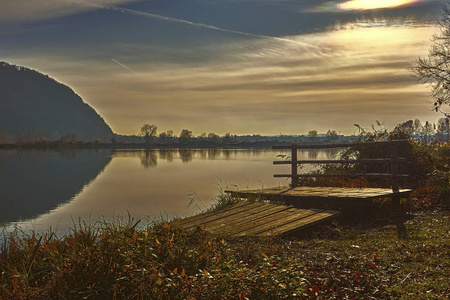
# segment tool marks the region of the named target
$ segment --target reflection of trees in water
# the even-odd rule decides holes
[[[198,152],[200,156],[201,159],[206,159],[208,154],[208,150],[206,149],[199,149]]]
[[[229,160],[237,156],[246,156],[250,157],[255,156],[259,156],[267,152],[272,153],[275,151],[269,148],[235,149],[207,148],[203,149],[192,149],[180,148],[178,149],[158,149],[136,150],[118,150],[114,152],[113,157],[135,157],[140,159],[142,166],[146,168],[151,167],[156,167],[159,159],[171,162],[179,158],[184,163],[188,163],[195,159],[207,159],[212,160],[222,158],[226,160]],[[318,159],[331,159],[340,151],[335,149],[307,149],[305,150],[299,150],[300,155],[299,158]],[[285,154],[289,156],[290,152],[286,152]],[[65,154],[70,156],[70,153]]]
[[[303,157],[311,160],[330,159],[337,156],[337,154],[341,151],[338,149],[299,149],[298,151],[300,155],[299,156],[299,157]],[[289,154],[285,153],[290,156],[290,152]]]
[[[160,159],[164,159],[168,162],[173,162],[174,154],[175,150],[171,149],[161,149],[163,150],[159,150],[159,155]]]
[[[179,149],[179,154],[181,159],[183,163],[186,163],[192,161],[193,157],[193,152],[196,150],[186,149]]]
[[[157,151],[155,150],[145,150],[142,154],[140,158],[141,158],[141,164],[146,168],[152,167],[156,167],[158,158],[157,157]]]
[[[208,150],[208,159],[214,159],[221,155],[222,151],[221,149],[213,148],[209,149]]]

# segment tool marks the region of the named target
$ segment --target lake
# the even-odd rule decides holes
[[[9,230],[15,227],[43,232],[51,229],[60,232],[66,232],[69,227],[81,220],[92,222],[104,218],[123,217],[128,218],[128,214],[137,219],[149,220],[162,219],[192,215],[208,208],[221,190],[256,188],[289,184],[286,179],[273,178],[273,174],[289,172],[289,166],[273,166],[272,161],[282,159],[276,155],[290,153],[269,149],[194,149],[124,150],[100,149],[93,150],[0,150],[0,223]],[[332,154],[329,150],[310,150],[299,152],[299,159],[329,159]]]

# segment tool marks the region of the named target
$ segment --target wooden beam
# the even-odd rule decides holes
[[[303,177],[301,178],[315,177],[319,178],[320,177],[345,177],[349,178],[368,177],[379,177],[398,178],[402,178],[410,176],[406,174],[401,174],[379,173],[353,173],[351,174],[298,174],[294,175],[290,174],[275,174],[274,176],[275,178],[290,177],[296,177],[298,178]]]
[[[395,159],[387,158],[381,158],[379,159],[366,159],[344,160],[300,160],[294,161],[295,164],[328,164],[341,163],[343,164],[348,163],[352,164],[365,163],[369,163],[374,162],[372,163],[383,162],[403,162],[408,160],[405,158],[399,158]],[[293,161],[287,160],[285,161],[273,161],[273,164],[276,165],[292,164],[294,162]]]
[[[353,143],[346,143],[324,144],[311,144],[303,145],[295,144],[283,146],[273,146],[272,149],[293,149],[291,148],[300,149],[313,149],[336,148],[341,148],[360,147],[380,145],[391,145],[398,144],[407,143],[407,140],[395,140],[391,141],[381,141],[375,142]]]

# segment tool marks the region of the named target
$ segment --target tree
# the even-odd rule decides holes
[[[153,139],[157,134],[157,128],[155,125],[145,124],[140,128],[140,136],[142,136],[144,138],[145,144],[148,144],[152,138]]]
[[[420,83],[427,84],[430,86],[433,106],[434,110],[450,116],[450,111],[447,110],[450,108],[450,6],[446,4],[443,8],[443,16],[439,23],[440,27],[440,33],[433,36],[432,39],[432,45],[429,51],[427,58],[419,58],[411,70]]]
[[[192,138],[193,136],[192,131],[191,131],[187,129],[183,129],[180,134],[180,138],[189,139],[187,138]]]
[[[415,119],[413,125],[414,130],[414,134],[418,135],[419,136],[421,135],[423,130],[422,131],[423,127],[421,121],[419,119]]]
[[[437,133],[439,134],[441,140],[447,139],[445,140],[449,141],[450,137],[450,118],[440,118],[438,121],[437,129]]]
[[[413,135],[415,131],[414,121],[412,120],[408,120],[408,121],[398,124],[397,124],[392,133],[396,135],[397,137],[397,139],[405,139],[410,137],[413,136]]]
[[[210,139],[218,139],[220,136],[214,133],[210,133],[206,136]]]
[[[231,134],[229,133],[225,133],[223,137],[222,138],[223,142],[226,143],[230,143],[232,141]]]
[[[434,131],[433,124],[426,121],[425,125],[423,127],[424,141],[427,143],[429,141],[428,137],[434,133]]]
[[[310,130],[308,133],[308,137],[312,138],[314,141],[315,139],[318,135],[318,134],[317,130]]]
[[[338,137],[338,135],[336,131],[334,130],[328,130],[326,135],[327,135],[328,140],[336,140]]]
[[[187,129],[183,129],[180,134],[179,138],[179,142],[183,144],[188,142],[193,136],[192,131],[191,131]]]

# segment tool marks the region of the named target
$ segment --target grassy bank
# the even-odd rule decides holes
[[[389,220],[378,224],[366,224],[363,229],[360,224],[341,220],[303,234],[302,238],[278,239],[257,239],[247,238],[231,240],[210,236],[201,228],[188,232],[167,223],[137,229],[134,222],[104,223],[91,227],[85,225],[77,226],[66,237],[58,239],[50,233],[40,238],[33,235],[20,238],[13,232],[2,246],[0,257],[0,298],[5,299],[216,299],[333,298],[362,298],[444,299],[450,297],[448,278],[450,271],[450,218],[448,213],[430,211],[426,213],[418,213],[402,224],[406,229],[408,238],[398,239],[399,224],[390,224]]]

